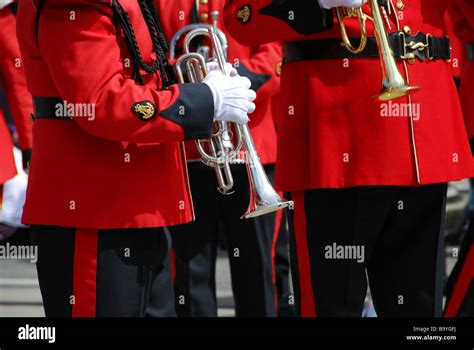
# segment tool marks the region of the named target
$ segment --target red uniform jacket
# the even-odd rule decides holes
[[[35,30],[36,8],[33,0],[22,0],[18,8],[19,39],[26,70],[29,89],[33,96],[58,97],[67,102],[84,104],[95,111],[84,117],[75,116],[74,120],[36,119],[34,126],[34,149],[23,219],[26,224],[44,224],[97,229],[151,227],[180,224],[194,219],[182,147],[182,140],[209,137],[214,108],[211,90],[204,84],[174,85],[163,91],[160,74],[141,71],[146,85],[142,86],[131,79],[130,53],[125,42],[122,28],[115,25],[111,4],[107,2],[48,0],[42,10],[37,34]],[[129,16],[143,60],[150,66],[156,57],[144,18],[137,2],[121,1]],[[185,114],[177,112],[181,107]]]
[[[457,32],[453,26],[452,20],[448,10],[445,16],[445,18],[447,29],[447,35],[449,36],[452,50],[451,52],[452,58],[450,64],[452,74],[454,78],[461,78],[461,74],[464,61],[464,51],[463,44]]]
[[[240,74],[249,77],[252,82],[252,88],[257,91],[257,110],[249,116],[251,120],[249,126],[262,163],[266,164],[276,162],[276,133],[272,122],[271,99],[279,90],[279,73],[278,68],[281,61],[281,50],[280,45],[276,43],[257,45],[250,47],[244,46],[238,43],[226,32],[223,22],[223,11],[225,0],[211,0],[205,1],[185,0],[155,0],[164,31],[169,41],[179,29],[192,23],[193,7],[197,5],[197,19],[200,23],[213,24],[210,12],[219,10],[218,28],[222,29],[227,35],[229,47],[228,52],[228,61],[233,64],[238,63],[238,70]],[[196,159],[201,158],[193,142],[186,142],[187,159]]]
[[[463,45],[474,44],[474,3],[469,0],[455,0],[451,2],[451,18],[455,32],[458,33]],[[466,60],[463,67],[461,81],[460,94],[467,132],[470,138],[474,138],[474,101],[473,97],[474,85],[474,61],[470,60]]]
[[[278,128],[278,150],[276,184],[280,190],[293,191],[321,188],[338,188],[369,185],[414,185],[436,183],[465,178],[472,175],[471,157],[459,103],[448,63],[440,60],[420,62],[407,66],[410,84],[423,88],[412,95],[412,105],[418,117],[410,118],[403,109],[407,110],[409,99],[405,98],[383,104],[372,98],[380,89],[382,80],[379,59],[349,59],[335,59],[298,62],[284,65],[281,80],[281,96],[282,121]],[[241,44],[254,45],[279,39],[284,42],[301,40],[342,37],[337,22],[331,11],[322,11],[315,1],[230,0],[226,2],[225,17],[227,29]],[[409,26],[414,35],[418,31],[436,36],[445,35],[444,15],[448,5],[445,0],[404,0],[404,8],[390,14],[392,30],[397,29],[396,18],[400,20],[400,27]],[[346,23],[350,37],[361,37],[357,19],[350,19]],[[368,23],[369,35],[373,35],[373,26]],[[403,63],[398,66],[404,71]],[[364,11],[371,11],[365,6]]]
[[[7,7],[0,10],[0,88],[4,89],[9,109],[13,117],[18,133],[20,146],[23,151],[31,150],[32,144],[32,134],[31,129],[32,123],[30,115],[33,111],[31,97],[27,90],[26,81],[24,76],[23,63],[21,60],[20,53],[16,37],[16,20],[12,11]],[[2,184],[17,173],[13,157],[13,146],[10,134],[8,130],[2,109],[0,107],[0,184]]]

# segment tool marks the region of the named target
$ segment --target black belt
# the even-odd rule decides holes
[[[33,102],[34,112],[33,119],[62,119],[69,120],[73,118],[67,114],[67,106],[62,98],[56,97],[43,97],[33,96]]]
[[[467,59],[470,61],[474,61],[474,43],[471,43],[466,45],[466,49]]]
[[[364,51],[358,54],[354,54],[348,51],[343,45],[341,39],[327,39],[291,42],[283,45],[284,63],[290,63],[299,61],[310,60],[348,58],[374,58],[379,57],[379,52],[377,42],[375,37],[369,37],[367,40],[367,45]],[[391,46],[397,59],[407,59],[412,62],[416,57],[422,61],[438,59],[450,60],[451,56],[450,40],[447,36],[441,37],[436,37],[429,34],[418,33],[414,36],[409,36],[400,31],[391,33],[388,35]],[[352,40],[354,46],[358,46],[361,38]]]

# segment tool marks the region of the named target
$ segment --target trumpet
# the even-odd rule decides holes
[[[238,155],[243,145],[241,130],[235,127],[236,137],[238,141],[236,146],[232,147],[229,135],[232,134],[229,123],[221,121],[213,123],[213,127],[210,140],[197,140],[196,143],[197,148],[202,158],[203,163],[215,169],[218,185],[219,192],[225,195],[231,194],[231,191],[234,186],[234,182],[230,166],[230,161],[234,160]],[[210,26],[192,25],[182,29],[190,29],[184,40],[184,54],[176,60],[175,70],[179,83],[186,83],[186,78],[188,83],[196,83],[202,81],[208,73],[206,61],[202,55],[196,52],[191,52],[190,46],[192,41],[196,38],[202,36],[209,37],[214,29]],[[173,57],[177,40],[184,32],[180,31],[175,36],[171,44],[170,49]],[[217,38],[216,32],[213,32],[214,40],[221,42],[219,38],[224,37],[222,32]],[[225,65],[225,59],[223,56],[224,63]]]
[[[236,159],[240,151],[244,151],[250,190],[250,202],[247,210],[240,219],[246,219],[260,216],[291,206],[293,202],[282,199],[274,189],[265,172],[261,163],[248,126],[225,122],[214,122],[210,140],[196,140],[198,150],[201,155],[203,163],[215,169],[217,178],[219,191],[224,194],[229,194],[234,185],[230,163]],[[201,54],[191,51],[191,42],[198,37],[204,37],[209,39],[212,45],[212,59],[216,61],[221,71],[225,75],[225,64],[227,60],[225,49],[227,41],[225,34],[214,26],[208,25],[193,25],[178,32],[176,36],[182,36],[188,28],[188,32],[184,38],[183,55],[178,58],[175,65],[175,72],[180,83],[188,82],[193,83],[202,81],[208,73],[205,59]],[[173,39],[169,50],[175,51],[177,40]],[[232,135],[237,141],[235,145],[231,142]]]
[[[415,86],[409,86],[398,68],[394,53],[389,41],[382,14],[377,0],[368,0],[373,18],[363,12],[362,8],[346,8],[340,7],[336,9],[336,13],[340,27],[343,43],[347,50],[354,54],[358,54],[364,51],[367,43],[367,30],[366,24],[367,20],[373,21],[381,65],[383,78],[381,91],[375,97],[382,101],[390,100],[405,96],[414,91],[422,88]],[[354,47],[348,36],[344,22],[344,14],[351,16],[357,16],[361,32],[361,39],[358,47]]]

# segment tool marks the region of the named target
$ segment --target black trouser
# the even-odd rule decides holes
[[[457,262],[447,282],[446,290],[447,302],[446,301],[445,315],[449,316],[468,317],[474,317],[474,220],[471,218],[468,229],[461,245]]]
[[[196,218],[195,222],[170,228],[175,254],[176,267],[175,288],[177,314],[181,317],[213,317],[217,316],[215,271],[218,233],[222,229],[227,242],[230,264],[232,286],[237,316],[275,316],[275,292],[273,280],[272,261],[271,253],[275,215],[271,214],[248,220],[241,220],[240,216],[245,212],[249,203],[249,187],[245,165],[231,165],[235,183],[235,193],[225,197],[217,191],[215,171],[199,162],[189,162],[188,167]]]
[[[38,246],[38,255],[37,270],[45,311],[47,317],[69,317],[74,316],[95,317],[141,317],[145,315],[151,290],[160,281],[169,281],[160,288],[162,311],[155,310],[154,316],[176,316],[174,310],[174,294],[171,285],[171,273],[164,268],[164,263],[168,257],[170,249],[170,238],[161,228],[143,229],[90,230],[48,226],[31,226],[32,243]]]
[[[281,215],[277,215],[278,235],[276,242],[274,242],[274,258],[275,280],[278,304],[277,313],[277,317],[292,317],[296,316],[293,291],[291,286],[289,252],[289,238],[288,215],[286,210],[281,212]]]
[[[323,189],[292,193],[295,207],[292,223],[296,229],[290,244],[292,251],[292,273],[298,310],[304,316],[343,316],[360,317],[367,290],[367,276],[378,316],[421,316],[425,317],[440,316],[442,306],[443,246],[443,233],[447,184],[437,184],[417,187],[359,187],[344,189]]]

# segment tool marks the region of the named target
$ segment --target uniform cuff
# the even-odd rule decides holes
[[[180,94],[176,102],[165,110],[160,113],[161,116],[182,126],[184,130],[184,140],[208,139],[211,134],[212,125],[214,118],[214,102],[211,90],[205,83],[197,83],[195,84],[179,84]]]

